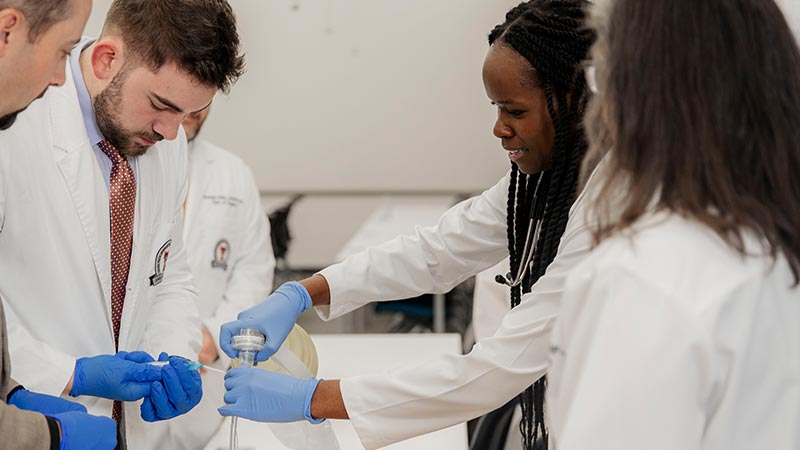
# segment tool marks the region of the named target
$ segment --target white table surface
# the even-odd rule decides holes
[[[312,335],[319,354],[319,377],[330,379],[377,372],[408,363],[429,359],[444,354],[460,353],[461,338],[456,334],[359,334],[355,335]],[[385,447],[392,450],[466,450],[468,446],[466,424],[456,426]],[[280,450],[287,449],[274,436],[266,425],[239,419],[239,445],[242,450]],[[349,421],[335,421],[330,421],[342,450],[363,449],[355,430]],[[225,420],[217,433],[207,446],[205,450],[227,450],[230,421]]]

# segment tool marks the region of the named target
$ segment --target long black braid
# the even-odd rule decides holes
[[[541,222],[541,230],[529,270],[521,285],[511,289],[511,307],[519,305],[523,293],[529,292],[555,258],[561,238],[565,230],[569,211],[576,196],[581,161],[587,148],[582,118],[589,95],[584,78],[584,63],[595,36],[585,23],[589,3],[585,0],[531,0],[517,6],[507,13],[505,22],[494,29],[489,36],[490,46],[498,42],[510,47],[529,61],[536,72],[532,75],[545,92],[548,112],[554,124],[555,138],[551,166],[541,174],[525,175],[513,162],[507,207],[508,215],[508,244],[512,277],[518,273],[522,261],[534,188],[541,177],[538,198],[546,204],[534,218],[535,223]],[[548,438],[544,415],[546,380],[543,376],[521,395],[522,417],[521,428],[524,449],[547,448]]]

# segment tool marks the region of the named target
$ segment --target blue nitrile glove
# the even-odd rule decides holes
[[[125,352],[127,351],[120,351],[115,355],[126,360],[135,362],[140,363],[150,363],[155,361],[153,357],[149,354],[145,352],[141,351]]]
[[[32,392],[25,389],[17,389],[8,400],[8,404],[13,405],[21,409],[40,413],[44,415],[49,415],[72,411],[76,411],[86,413],[87,411],[84,405],[54,396]]]
[[[297,282],[286,282],[261,303],[240,313],[237,320],[222,325],[220,333],[220,345],[223,351],[231,358],[237,358],[238,352],[231,347],[232,338],[244,328],[256,328],[266,336],[266,343],[263,348],[256,356],[256,362],[264,361],[277,352],[292,329],[299,315],[312,306],[312,300],[306,288]]]
[[[189,367],[190,361],[180,357],[169,357],[165,352],[159,356],[159,361],[169,361],[169,364],[161,368],[163,380],[151,383],[151,395],[145,398],[140,408],[142,419],[148,422],[154,422],[173,418],[186,413],[198,404],[202,397],[202,384],[200,375],[198,371]]]
[[[225,377],[225,386],[227,390],[224,399],[227,405],[217,409],[222,416],[235,416],[262,422],[276,422],[280,423],[300,421],[304,419],[314,424],[320,423],[325,419],[314,419],[310,413],[310,405],[312,397],[320,381],[314,378],[303,380],[286,375],[256,368],[237,368],[229,370]]]
[[[116,422],[110,418],[90,415],[84,412],[72,411],[49,415],[59,423],[61,431],[60,450],[113,450],[117,444],[117,429]]]
[[[74,397],[86,395],[124,401],[134,401],[150,395],[151,382],[161,380],[161,368],[149,365],[144,361],[143,352],[121,352],[116,355],[103,355],[92,357],[81,358],[76,361],[72,389],[69,394]]]

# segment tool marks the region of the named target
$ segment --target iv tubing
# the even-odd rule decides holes
[[[255,365],[255,354],[262,349],[265,342],[265,337],[258,330],[252,329],[242,329],[239,334],[233,338],[233,348],[239,351],[238,355],[241,367],[251,367]],[[231,424],[231,430],[229,446],[230,450],[238,450],[238,417],[232,415]]]

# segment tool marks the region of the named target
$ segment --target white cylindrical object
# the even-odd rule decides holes
[[[257,329],[248,328],[241,329],[239,334],[233,337],[231,346],[238,351],[238,356],[242,367],[251,367],[255,365],[255,355],[262,350],[266,340],[265,336]]]

